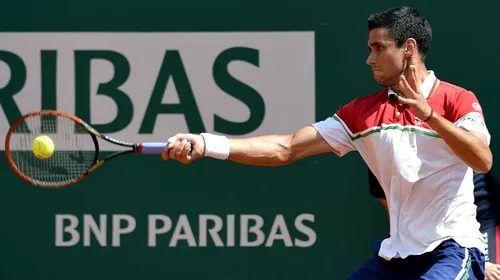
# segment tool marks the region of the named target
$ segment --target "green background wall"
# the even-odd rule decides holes
[[[0,279],[342,279],[371,255],[371,240],[387,236],[388,226],[384,210],[368,193],[366,167],[356,152],[339,159],[333,154],[311,157],[285,167],[254,167],[206,159],[187,167],[175,162],[162,162],[159,157],[129,156],[104,166],[85,181],[71,188],[56,190],[39,189],[21,182],[11,171],[5,159],[0,161]],[[0,32],[49,31],[53,32],[124,31],[184,32],[223,31],[315,31],[316,105],[316,119],[321,120],[335,112],[339,106],[358,96],[380,90],[365,62],[368,51],[366,45],[367,33],[365,21],[370,13],[405,4],[417,7],[428,17],[433,27],[434,38],[428,58],[428,68],[435,70],[439,78],[473,90],[482,104],[492,137],[493,154],[499,154],[499,121],[497,76],[500,57],[497,52],[498,36],[497,5],[486,5],[464,1],[442,1],[432,4],[428,1],[319,1],[124,1],[10,1],[2,4],[0,15]],[[293,238],[305,238],[293,229],[294,218],[301,213],[313,213],[316,221],[309,224],[317,234],[315,245],[306,248],[286,247],[278,239],[272,247],[217,247],[209,242],[207,247],[190,247],[182,240],[177,247],[168,247],[170,234],[159,237],[157,248],[147,248],[147,214],[163,214],[171,217],[174,225],[179,214],[187,214],[196,233],[198,214],[212,214],[224,217],[229,214],[257,214],[264,218],[264,232],[268,232],[276,214],[283,214]],[[55,247],[54,242],[55,214],[73,214],[81,220],[83,214],[100,215],[127,214],[136,218],[137,226],[133,233],[122,236],[120,247],[100,246],[92,239],[92,246],[84,247],[81,242],[72,247]],[[500,178],[499,170],[495,166],[493,172]]]

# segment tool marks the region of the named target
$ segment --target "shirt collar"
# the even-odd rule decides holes
[[[433,71],[431,70],[428,71],[429,74],[421,85],[420,88],[420,90],[426,100],[428,98],[430,94],[434,84],[436,80],[436,77]],[[388,98],[391,99],[391,96],[394,95],[396,96],[397,95],[390,86],[388,89]]]

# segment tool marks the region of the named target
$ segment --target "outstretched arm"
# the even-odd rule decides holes
[[[229,139],[230,151],[228,159],[240,163],[254,165],[283,165],[288,164],[305,157],[317,154],[334,151],[332,147],[327,143],[314,127],[307,126],[300,129],[292,135],[271,135],[241,139]]]
[[[196,134],[178,134],[169,139],[169,144],[162,155],[165,160],[174,159],[186,164],[191,162],[203,156],[208,156],[221,159],[226,159],[244,164],[273,166],[289,164],[299,159],[312,155],[328,152],[336,152],[323,138],[313,126],[307,126],[300,129],[293,134],[287,135],[270,135],[236,139],[237,138],[229,139],[225,137],[208,134],[194,135]]]

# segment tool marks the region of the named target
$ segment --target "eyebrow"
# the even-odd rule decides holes
[[[386,45],[380,42],[376,41],[377,42],[369,42],[368,45],[369,49],[371,47],[384,46]]]

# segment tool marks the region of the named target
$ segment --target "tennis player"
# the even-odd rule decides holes
[[[208,133],[196,134],[178,134],[170,138],[162,156],[165,160],[174,159],[186,164],[205,156],[252,165],[285,165],[305,157],[322,153],[333,152],[340,156],[356,149],[380,182],[386,195],[390,217],[390,237],[382,241],[377,253],[350,275],[348,279],[484,279],[484,253],[485,243],[480,231],[474,204],[472,170],[482,173],[488,172],[492,164],[492,155],[489,147],[490,135],[486,127],[480,104],[473,92],[439,79],[425,67],[425,59],[431,43],[432,33],[430,23],[415,8],[401,7],[370,15],[367,21],[369,31],[368,42],[370,53],[366,61],[371,68],[375,79],[385,90],[356,99],[339,108],[333,116],[300,129],[291,135],[272,135],[235,139]]]

